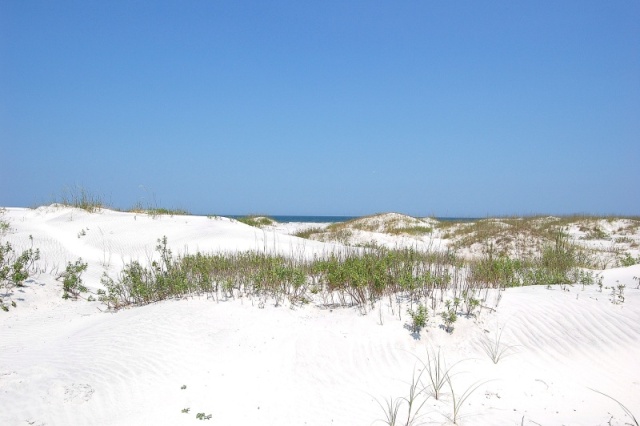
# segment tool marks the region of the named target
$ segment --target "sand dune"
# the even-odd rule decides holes
[[[455,364],[454,392],[459,395],[474,384],[482,384],[462,405],[459,425],[623,425],[632,422],[617,403],[591,389],[613,396],[640,417],[640,293],[632,277],[640,275],[640,265],[604,270],[604,287],[626,283],[625,303],[613,304],[607,289],[600,292],[596,286],[539,286],[506,289],[495,312],[484,311],[478,318],[459,318],[454,333],[446,333],[434,319],[416,340],[405,327],[406,322],[382,300],[367,316],[348,308],[330,309],[311,304],[292,309],[268,304],[262,309],[247,298],[219,302],[197,297],[108,312],[100,302],[62,300],[61,284],[54,277],[67,263],[81,257],[90,265],[84,278],[92,292],[101,287],[99,279],[104,271],[115,275],[127,261],[152,259],[157,239],[166,236],[174,252],[255,250],[312,255],[345,248],[338,245],[300,239],[274,230],[259,230],[230,219],[189,216],[153,216],[107,211],[92,213],[64,207],[49,206],[36,209],[8,209],[5,215],[13,228],[4,238],[19,248],[29,247],[29,234],[42,254],[38,274],[13,296],[18,306],[0,314],[0,425],[172,425],[197,423],[197,413],[211,414],[210,424],[277,425],[370,425],[385,416],[377,401],[406,396],[413,373],[420,370],[428,352],[440,350],[449,365]],[[424,424],[451,424],[453,398],[448,387],[440,401],[430,397],[422,410]],[[501,329],[503,343],[513,348],[495,365],[483,349],[482,341],[495,339]]]

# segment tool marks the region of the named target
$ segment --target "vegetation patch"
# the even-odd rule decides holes
[[[273,219],[269,217],[265,216],[247,216],[236,219],[240,222],[246,224],[250,226],[257,227],[261,228],[266,226],[273,225],[278,222]]]
[[[59,197],[55,202],[64,206],[72,207],[81,209],[91,213],[97,212],[104,208],[105,204],[102,197],[93,193],[85,188],[78,186],[65,188],[61,193]]]

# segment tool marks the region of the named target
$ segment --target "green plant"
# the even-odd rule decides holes
[[[209,420],[213,417],[212,416],[211,414],[206,415],[204,412],[201,412],[196,414],[196,418],[199,420]]]
[[[190,411],[190,408],[184,408],[180,411],[183,413],[187,413],[187,415]]]
[[[295,233],[294,236],[296,236],[300,238],[309,239],[312,235],[316,234],[320,234],[324,232],[324,229],[321,227],[309,227],[311,228],[306,228]]]
[[[468,387],[463,393],[458,395],[454,390],[451,378],[450,376],[447,376],[447,382],[449,386],[451,392],[452,404],[453,411],[452,412],[452,417],[449,419],[456,425],[460,419],[460,411],[463,405],[468,398],[481,386],[487,383],[487,381],[476,383]]]
[[[501,342],[502,335],[504,328],[497,332],[496,331],[495,338],[491,339],[485,336],[485,338],[481,340],[481,345],[485,353],[487,354],[494,364],[497,364],[503,357],[508,356],[507,352],[515,348],[515,345],[506,345]]]
[[[68,188],[63,189],[63,190],[58,201],[57,202],[63,205],[82,209],[90,213],[96,212],[104,207],[104,203],[101,197],[80,186]]]
[[[400,409],[402,404],[402,398],[397,398],[395,399],[390,396],[389,400],[385,400],[385,406],[376,399],[376,401],[383,411],[385,415],[385,420],[377,420],[383,422],[389,426],[396,426]]]
[[[412,321],[411,323],[412,331],[415,333],[420,333],[421,329],[425,327],[427,323],[428,319],[428,312],[427,308],[423,304],[419,304],[415,310],[409,309],[407,311],[408,315],[410,316]]]
[[[449,300],[445,301],[446,306],[446,310],[441,313],[441,317],[445,325],[445,330],[449,333],[453,333],[453,325],[457,320],[457,315],[455,309],[455,307],[451,305],[451,301]]]
[[[618,260],[619,265],[623,267],[633,266],[634,265],[640,263],[640,257],[636,258],[632,257],[630,253],[626,252],[625,252],[623,257],[620,257]]]
[[[465,292],[463,296],[463,301],[465,309],[465,313],[467,317],[469,317],[476,314],[474,312],[479,306],[480,308],[480,300],[472,296],[470,296]]]
[[[275,220],[269,217],[263,216],[247,216],[236,219],[239,221],[250,226],[257,227],[262,227],[272,225],[277,222]]]
[[[432,396],[437,400],[439,400],[442,394],[442,390],[448,379],[452,370],[461,360],[447,368],[446,362],[439,349],[437,353],[436,353],[431,349],[427,351],[427,363],[421,361],[423,367],[423,371],[426,371]]]
[[[4,311],[8,311],[9,307],[5,304],[3,297],[11,297],[12,292],[14,287],[21,287],[31,274],[34,263],[40,259],[40,253],[38,249],[33,250],[33,237],[29,236],[32,246],[18,255],[11,244],[7,242],[0,244],[0,287],[4,288],[4,294],[0,295],[0,306]],[[11,301],[11,306],[16,307],[15,301]]]
[[[611,301],[614,304],[620,304],[624,303],[625,299],[624,294],[624,289],[627,287],[623,284],[619,284],[619,280],[615,282],[619,285],[616,286],[612,286],[611,289],[612,290]]]
[[[74,263],[68,262],[67,266],[64,272],[57,277],[58,280],[62,279],[63,283],[63,299],[73,298],[76,301],[81,292],[85,292],[88,290],[83,284],[81,276],[83,272],[87,269],[88,265],[87,263],[83,263],[81,257]]]
[[[10,224],[8,220],[4,219],[4,214],[6,213],[6,209],[4,208],[0,208],[0,236],[2,236],[7,233],[10,229]]]
[[[427,401],[428,397],[420,402],[419,398],[423,393],[425,389],[418,390],[421,383],[420,379],[421,373],[416,376],[415,369],[411,381],[409,388],[409,395],[406,397],[401,397],[395,399],[391,398],[383,404],[376,399],[376,401],[385,413],[385,419],[377,421],[381,421],[389,426],[394,426],[398,425],[399,415],[400,409],[406,404],[406,409],[407,415],[406,419],[402,424],[409,426],[416,424],[420,417],[419,412]]]

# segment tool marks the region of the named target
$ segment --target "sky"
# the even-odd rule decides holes
[[[34,1],[8,0],[0,2],[0,206],[31,207],[56,201],[62,193],[82,188],[116,208],[126,209],[136,205],[184,209],[197,214],[358,215],[393,211],[418,216],[480,217],[494,215],[565,214],[574,213],[640,215],[640,2],[633,0],[494,1],[378,0],[278,1]]]

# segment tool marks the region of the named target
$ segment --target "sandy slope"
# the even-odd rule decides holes
[[[106,211],[95,215],[72,209],[47,207],[35,210],[11,209],[6,213],[14,230],[5,238],[26,247],[29,234],[42,252],[41,273],[13,296],[19,307],[0,314],[0,425],[93,425],[199,424],[196,413],[211,414],[210,424],[283,425],[369,425],[385,416],[375,400],[408,395],[408,383],[429,349],[440,348],[449,365],[455,363],[454,392],[460,394],[472,384],[485,382],[462,404],[462,425],[622,425],[630,420],[615,402],[589,389],[596,389],[615,397],[640,417],[640,290],[635,290],[633,276],[640,276],[640,265],[604,271],[604,286],[627,284],[624,304],[611,304],[607,289],[601,293],[594,287],[535,287],[507,289],[494,313],[485,312],[477,319],[460,318],[452,335],[446,333],[434,319],[418,340],[412,337],[402,320],[384,302],[366,316],[349,309],[258,307],[249,299],[216,303],[205,298],[164,302],[107,314],[98,302],[62,301],[60,284],[53,275],[79,256],[91,264],[85,281],[96,289],[103,270],[115,274],[125,261],[152,257],[156,239],[166,235],[174,250],[202,251],[248,249],[324,253],[332,247],[273,232],[263,232],[231,220],[200,217],[153,217]],[[422,410],[426,424],[447,424],[453,408],[449,389],[441,400],[429,399]],[[493,338],[501,327],[503,343],[515,346],[497,365],[482,351],[481,339]]]

